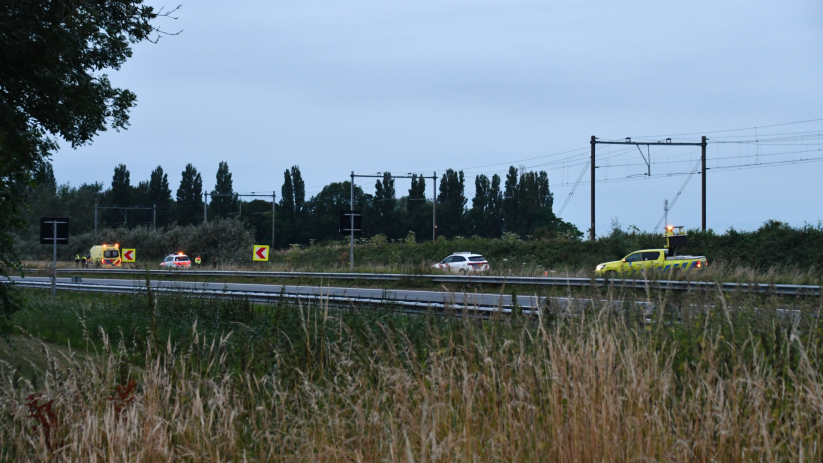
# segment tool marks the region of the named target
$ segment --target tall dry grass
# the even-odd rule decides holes
[[[185,342],[151,342],[137,370],[126,363],[133,350],[102,335],[102,352],[97,356],[54,355],[45,344],[49,365],[37,390],[4,366],[0,391],[0,459],[12,461],[670,461],[820,461],[823,456],[823,380],[817,360],[820,339],[793,319],[783,331],[780,317],[770,320],[776,334],[771,340],[751,334],[741,343],[732,339],[735,333],[754,329],[735,325],[744,320],[720,298],[715,306],[687,300],[679,316],[658,319],[647,325],[607,303],[598,311],[570,314],[561,307],[547,307],[536,320],[514,317],[482,322],[466,317],[447,330],[437,318],[428,321],[425,334],[404,332],[390,318],[374,325],[351,323],[327,307],[299,307],[300,330],[284,334],[292,347],[272,351],[271,371],[260,375],[234,368],[229,361],[233,333],[205,337],[195,322]],[[689,323],[687,310],[713,312],[693,326],[695,345],[683,345],[659,334],[680,329],[671,323]],[[32,409],[50,402],[52,411],[32,419]]]

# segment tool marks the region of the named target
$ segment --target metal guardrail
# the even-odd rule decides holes
[[[720,289],[725,292],[737,291],[799,296],[820,296],[820,285],[726,283],[674,280],[647,280],[584,278],[463,275],[356,273],[314,272],[227,271],[211,270],[149,270],[151,275],[268,278],[341,280],[399,281],[403,279],[424,279],[439,283],[534,285],[569,287],[596,287],[613,285],[617,288],[634,289],[654,289],[680,291],[707,291]],[[81,269],[61,268],[57,273],[90,274],[114,274],[145,275],[147,270],[131,269]]]
[[[471,312],[488,315],[494,312],[511,313],[512,307],[508,305],[502,305],[498,307],[432,302],[411,301],[403,299],[380,298],[349,296],[338,296],[326,294],[312,294],[283,292],[275,293],[248,291],[166,287],[152,287],[152,292],[159,293],[175,293],[205,297],[240,297],[256,302],[271,303],[286,300],[293,302],[328,301],[338,306],[355,304],[393,306],[399,308],[408,313],[419,313],[431,310],[437,312],[444,312],[449,309],[459,312],[465,309]],[[145,294],[146,288],[137,286],[85,284],[81,283],[56,283],[57,289],[62,290],[119,294]],[[12,283],[18,287],[47,289],[51,288],[51,283],[47,281],[33,281],[17,280]],[[535,309],[527,307],[521,307],[522,313],[531,314]],[[0,284],[4,283],[9,284],[9,280],[0,280]]]

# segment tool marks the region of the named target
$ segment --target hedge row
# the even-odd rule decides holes
[[[107,229],[70,236],[70,244],[58,247],[58,259],[63,260],[73,260],[76,254],[85,254],[93,245],[118,243],[121,248],[135,248],[139,262],[160,261],[165,255],[183,251],[191,257],[199,256],[208,262],[215,256],[225,262],[243,263],[251,260],[251,251],[254,243],[253,230],[247,229],[239,220],[217,218],[204,224],[183,226],[172,226],[155,229],[143,226],[130,229],[126,228]],[[22,241],[18,241],[16,245],[20,258],[24,260],[50,260],[52,256],[52,246]]]

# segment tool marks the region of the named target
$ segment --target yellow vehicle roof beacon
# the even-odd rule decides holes
[[[674,226],[670,225],[666,227],[665,234],[667,242],[665,246],[668,256],[675,256],[677,248],[687,246],[687,236],[684,230],[684,226]]]

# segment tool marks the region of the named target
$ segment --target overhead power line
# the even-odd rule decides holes
[[[589,162],[587,162],[580,174],[572,189],[569,193],[560,210],[557,215],[559,217],[561,216],[565,208],[581,181],[583,176],[588,168]]]
[[[687,133],[656,135],[651,135],[641,136],[641,138],[668,137],[683,136],[723,133],[769,128],[792,125],[814,122],[823,121],[823,118],[815,118],[817,119],[812,119],[792,122],[759,126],[755,126],[742,128],[711,131],[706,131]]]
[[[695,165],[691,172],[688,176],[670,204],[668,206],[669,213],[673,207],[689,182],[696,172],[700,165],[702,161],[698,161]],[[666,217],[666,214],[663,215],[653,230],[657,230]]]

